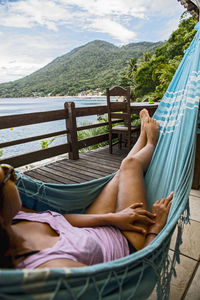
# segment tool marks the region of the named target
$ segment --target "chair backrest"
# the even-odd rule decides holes
[[[107,99],[108,113],[108,117],[109,125],[111,125],[112,121],[112,119],[118,119],[123,120],[126,125],[126,126],[131,127],[131,116],[130,97],[130,87],[127,87],[126,89],[119,86],[117,86],[111,89],[107,88],[106,91]],[[111,96],[122,96],[126,99],[125,100],[124,102],[111,101]]]

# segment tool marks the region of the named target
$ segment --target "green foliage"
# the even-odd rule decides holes
[[[40,140],[40,145],[42,149],[45,149],[49,147],[53,142],[56,138],[57,137],[53,137],[55,138],[45,139],[41,141]]]
[[[136,98],[147,94],[148,93],[153,92],[158,84],[159,84],[158,80],[153,80],[153,79],[152,75],[156,67],[157,67],[161,64],[165,63],[166,61],[165,57],[164,56],[160,56],[158,57],[152,58],[150,61],[142,65],[138,70],[135,75],[136,83],[135,94]]]
[[[188,48],[196,32],[194,29],[194,27],[197,21],[196,20],[192,18],[187,18],[189,19],[184,19],[179,25],[178,29],[172,33],[168,41],[162,46],[156,50],[156,56],[165,55],[168,59],[172,59],[176,56],[180,56],[179,55],[183,56],[184,52],[184,50]]]
[[[77,132],[78,136],[78,140],[80,140],[95,136],[106,133],[109,131],[109,127],[107,126],[101,126],[103,127],[99,127],[85,130],[79,131]],[[80,150],[82,152],[84,152],[102,147],[109,144],[107,140],[106,142],[104,142],[94,145],[88,147]],[[107,115],[103,115],[98,117],[98,122],[96,123],[103,123],[108,121],[108,119]],[[82,126],[87,125],[91,125],[92,123],[85,121],[81,123]]]
[[[4,152],[4,150],[0,148],[0,157],[3,156]]]
[[[133,82],[135,78],[135,77],[134,75],[137,70],[137,59],[135,58],[131,58],[131,59],[128,64],[128,68],[127,73],[128,78],[130,78]]]
[[[155,91],[157,95],[157,97],[161,98],[169,85],[173,77],[175,72],[179,65],[182,59],[182,56],[177,56],[173,59],[168,61],[168,63],[158,65],[153,72],[152,75],[153,80],[159,82],[159,83],[156,87]]]
[[[143,55],[144,52],[151,52],[155,53],[156,49],[162,45],[162,42],[154,43],[145,42],[139,43],[134,43],[121,47],[117,47],[112,44],[102,41],[97,40],[75,49],[68,53],[56,59],[43,68],[32,74],[22,79],[7,83],[0,84],[0,97],[21,97],[44,96],[69,95],[76,95],[80,92],[84,91],[100,89],[101,92],[105,92],[106,87],[111,87],[120,84],[123,71],[129,60],[134,57],[136,59]]]
[[[139,126],[141,123],[141,121],[138,115],[136,114],[132,114],[131,117],[131,125],[134,126]]]
[[[188,18],[181,21],[177,30],[173,32],[168,41],[159,48],[156,49],[155,54],[147,52],[141,57],[137,60],[132,58],[129,63],[124,73],[122,74],[121,81],[124,87],[128,85],[132,86],[132,97],[137,101],[142,101],[149,98],[149,96],[155,98],[162,98],[176,71],[181,61],[184,54],[184,50],[188,48],[195,34],[194,27],[196,23],[196,20],[192,18]]]

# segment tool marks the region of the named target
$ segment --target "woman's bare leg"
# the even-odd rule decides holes
[[[97,198],[88,209],[86,213],[95,214],[101,214],[105,213],[114,212],[116,211],[118,192],[119,182],[120,170],[119,170],[110,182],[106,185]],[[143,109],[140,113],[141,125],[141,130],[140,135],[136,143],[131,150],[127,156],[128,157],[130,157],[134,155],[144,147],[145,147],[146,143],[147,143],[147,139],[145,127],[145,123],[148,122],[149,118],[149,114],[147,110]]]
[[[147,109],[143,109],[140,113],[141,125],[141,130],[140,135],[137,141],[131,150],[128,154],[127,157],[131,156],[135,154],[139,151],[146,145],[147,141],[147,137],[145,127],[145,123],[149,121],[150,117],[148,112]]]
[[[144,180],[144,173],[147,169],[152,158],[158,138],[159,130],[159,125],[154,119],[150,119],[145,125],[147,136],[147,142],[146,146],[132,156],[128,156],[123,162],[120,169],[119,178],[119,189],[117,201],[117,206],[116,211],[122,210],[134,203],[143,202],[143,208],[147,210],[146,198],[146,194]],[[123,233],[133,246],[138,250],[143,248],[145,240],[145,235],[131,231],[127,231]],[[138,225],[145,229],[145,226],[140,224],[134,224]]]

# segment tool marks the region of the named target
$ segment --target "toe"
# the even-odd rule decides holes
[[[149,117],[149,114],[147,109],[142,109],[140,112],[140,118],[144,118],[147,117],[145,118]]]

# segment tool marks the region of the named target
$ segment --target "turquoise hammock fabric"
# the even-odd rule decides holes
[[[169,288],[171,276],[175,273],[175,262],[179,260],[179,248],[181,241],[181,234],[183,223],[188,221],[188,198],[192,183],[195,149],[196,128],[200,93],[200,23],[196,25],[197,33],[186,53],[175,75],[156,112],[154,118],[160,122],[160,135],[157,147],[145,178],[149,209],[156,200],[167,196],[170,192],[174,190],[174,199],[167,223],[157,238],[147,247],[126,257],[110,262],[82,268],[23,270],[0,270],[0,299],[89,299],[147,299],[157,282],[158,299],[169,299]],[[92,203],[105,185],[115,174],[82,184],[64,185],[48,184],[31,179],[19,173],[18,185],[23,203],[27,207],[40,211],[48,209],[55,210],[61,213],[84,213],[85,209]],[[179,225],[177,240],[173,259],[169,260],[168,253],[171,236],[178,220],[182,220]]]

